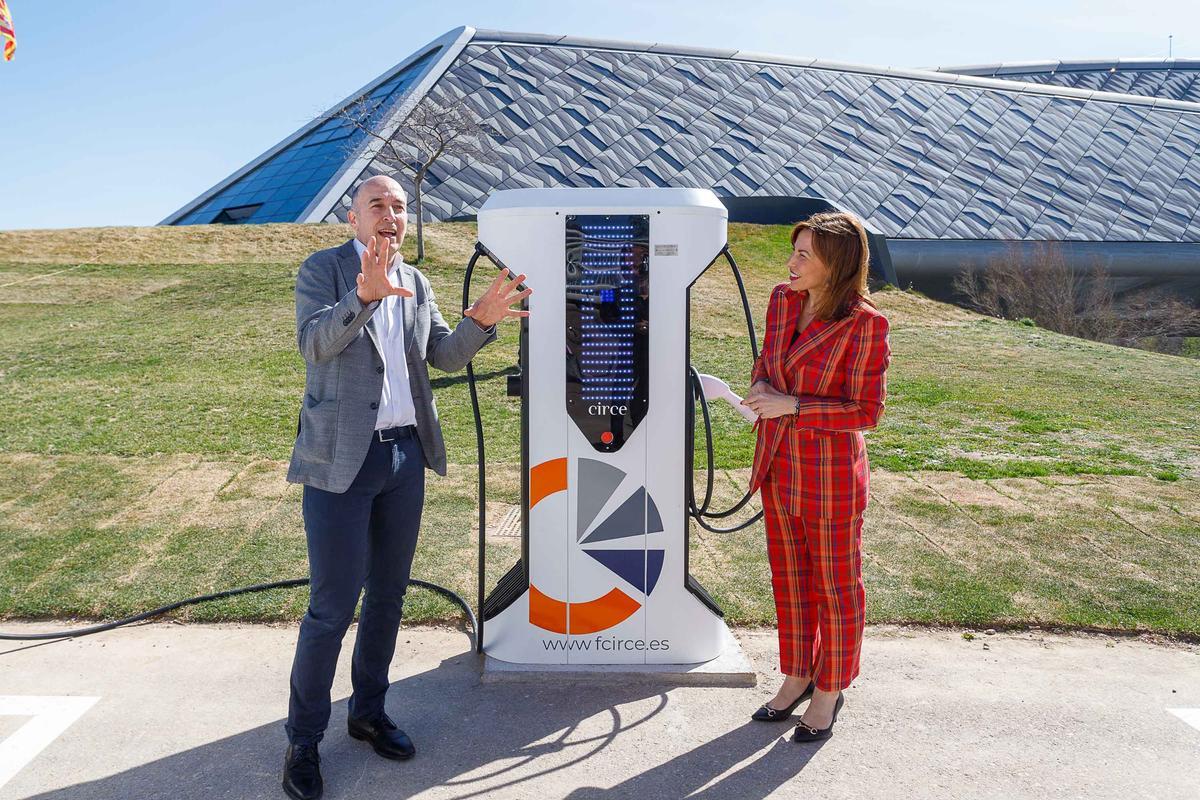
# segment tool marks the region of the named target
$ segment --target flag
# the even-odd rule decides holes
[[[0,0],[0,42],[3,42],[3,56],[5,61],[11,61],[15,51],[16,44],[15,33],[11,13],[8,8],[6,0]]]

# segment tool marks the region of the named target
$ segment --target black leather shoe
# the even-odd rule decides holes
[[[798,743],[813,742],[830,738],[839,712],[844,703],[844,695],[839,693],[832,716],[830,724],[827,728],[819,729],[808,726],[801,720],[796,726],[793,736],[793,741]]]
[[[815,682],[811,681],[803,693],[792,703],[783,709],[776,709],[765,703],[750,718],[755,721],[772,722],[788,719],[800,703],[811,697],[815,689]]]
[[[320,760],[316,744],[305,745],[289,745],[286,752],[282,788],[293,800],[318,800],[323,794],[323,782],[320,772]]]
[[[351,737],[369,742],[377,754],[395,760],[406,760],[412,758],[415,753],[415,748],[410,738],[391,721],[385,714],[375,720],[369,720],[348,718],[348,732]]]

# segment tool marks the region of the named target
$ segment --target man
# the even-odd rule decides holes
[[[398,256],[406,228],[406,195],[396,180],[380,175],[361,183],[354,192],[348,219],[356,237],[342,246],[312,254],[301,267],[296,284],[297,340],[306,364],[305,392],[287,480],[304,484],[303,508],[311,581],[310,605],[301,624],[291,677],[283,789],[296,800],[316,800],[323,791],[317,747],[330,717],[330,692],[342,639],[352,619],[361,590],[365,589],[353,659],[348,728],[351,736],[369,742],[377,753],[391,759],[408,759],[416,752],[410,738],[385,715],[384,700],[424,501],[424,468],[446,475],[446,455],[426,364],[448,371],[462,369],[481,347],[494,339],[497,322],[529,313],[510,307],[529,296],[532,290],[515,291],[525,275],[509,279],[505,269],[452,332],[439,312],[428,279]]]

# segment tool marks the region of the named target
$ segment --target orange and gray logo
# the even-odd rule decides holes
[[[663,549],[596,547],[600,542],[610,542],[662,531],[663,527],[659,510],[641,485],[605,517],[597,519],[600,512],[610,501],[627,475],[621,470],[596,459],[578,459],[577,464],[575,541],[581,549],[643,598],[653,591],[661,575],[664,559]],[[616,585],[607,593],[590,601],[568,603],[545,594],[530,583],[530,623],[545,630],[562,634],[587,634],[605,630],[623,622],[641,608],[644,603]],[[544,462],[533,467],[530,474],[530,510],[548,496],[568,489],[568,463],[565,457]]]

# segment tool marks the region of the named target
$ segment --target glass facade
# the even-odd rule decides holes
[[[332,117],[283,150],[178,219],[174,224],[294,222],[366,136],[344,118]],[[388,109],[404,95],[439,51],[435,49],[427,53],[367,94],[364,111],[371,123],[377,123]],[[244,212],[255,206],[250,214]]]

